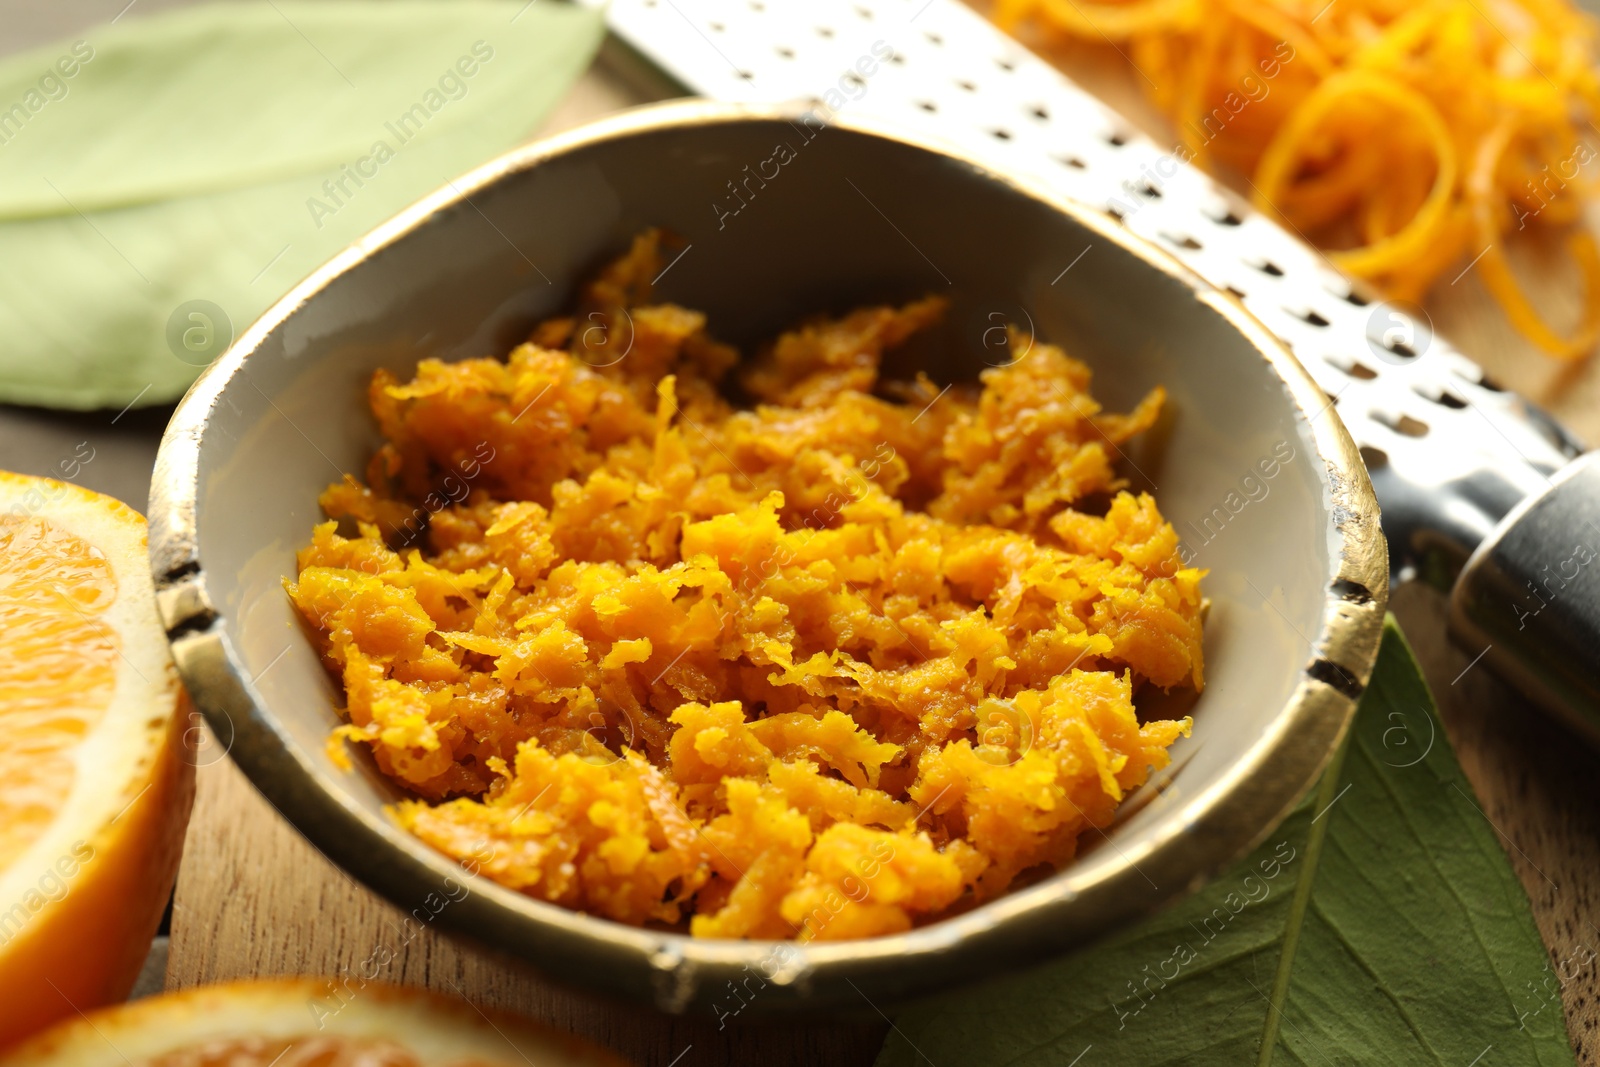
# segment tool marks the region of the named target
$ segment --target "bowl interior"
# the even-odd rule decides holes
[[[276,740],[345,804],[377,818],[395,791],[368,766],[343,773],[325,755],[339,696],[298,624],[282,586],[320,513],[317,493],[347,473],[360,477],[379,439],[365,404],[365,383],[379,366],[408,377],[418,359],[502,355],[542,316],[562,309],[581,280],[645,226],[665,226],[687,242],[658,283],[658,298],[706,311],[714,334],[747,345],[812,312],[941,292],[953,301],[944,325],[908,358],[939,382],[968,378],[1003,359],[1000,325],[1020,323],[1094,367],[1096,396],[1111,410],[1125,410],[1157,383],[1169,390],[1168,414],[1156,431],[1127,451],[1123,467],[1132,488],[1153,491],[1195,565],[1208,568],[1207,688],[1193,708],[1194,736],[1177,744],[1173,773],[1113,828],[1114,848],[1090,848],[1075,867],[1081,876],[1119,865],[1164,833],[1185,802],[1224,781],[1244,753],[1270,735],[1300,683],[1323,619],[1339,551],[1326,470],[1310,426],[1272,362],[1176,272],[1109,236],[1108,227],[1073,217],[964,162],[851,128],[816,129],[772,117],[694,122],[575,142],[529,166],[534,154],[456,183],[468,195],[395,237],[274,322],[272,315],[240,343],[254,346],[216,392],[198,442],[195,545],[232,659]]]

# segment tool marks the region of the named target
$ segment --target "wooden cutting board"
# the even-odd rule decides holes
[[[431,987],[479,1005],[514,1010],[596,1040],[641,1064],[663,1067],[759,1063],[766,1067],[819,1064],[844,1067],[871,1064],[890,1024],[866,1002],[858,1019],[772,1026],[667,1018],[635,1005],[615,1005],[567,991],[501,958],[427,928],[408,941],[400,934],[399,912],[331,865],[269,807],[221,752],[202,750],[198,795],[174,907],[168,974],[170,988],[252,976],[351,973],[366,959],[393,956],[378,979]],[[1439,699],[1450,738],[1529,895],[1553,964],[1586,961],[1565,983],[1512,991],[1528,1010],[1565,1008],[1580,1062],[1593,1063],[1600,1010],[1600,976],[1593,961],[1600,950],[1600,899],[1593,876],[1600,870],[1600,797],[1593,788],[1594,758],[1443,640],[1442,604],[1435,593],[1407,588],[1394,604]],[[1504,328],[1468,278],[1432,304],[1438,327],[1503,381],[1547,402],[1561,389],[1553,408],[1581,434],[1600,437],[1600,372],[1565,373],[1529,354]],[[544,132],[552,132],[647,97],[614,68],[602,63],[581,82]],[[1068,61],[1071,72],[1137,117],[1141,109],[1106,58],[1087,50]]]

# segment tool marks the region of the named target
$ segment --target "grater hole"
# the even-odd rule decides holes
[[[1492,392],[1501,393],[1505,392],[1504,387],[1486,373],[1481,376],[1476,384],[1485,389]]]
[[[1458,410],[1464,409],[1468,406],[1465,400],[1446,390],[1441,389],[1436,395],[1425,392],[1419,387],[1413,386],[1414,391],[1423,398],[1447,408]]]
[[[1037,119],[1041,121],[1048,121],[1050,117],[1049,110],[1043,105],[1037,105],[1031,109],[1031,114]]]
[[[1235,285],[1230,284],[1223,287],[1225,291],[1241,301],[1247,298],[1247,293]]]
[[[1344,293],[1335,293],[1347,302],[1357,307],[1366,307],[1371,303],[1352,288]]]
[[[843,76],[842,80],[854,87],[864,87],[866,83],[860,76],[853,72],[848,72]]]
[[[1242,217],[1230,209],[1225,211],[1221,216],[1212,216],[1212,221],[1218,225],[1224,226],[1235,227],[1241,225],[1243,221]]]
[[[786,46],[781,46],[775,49],[777,53],[780,57],[791,60],[794,59],[796,54],[793,49]]]
[[[943,38],[938,34],[930,31],[924,34],[926,40],[937,46],[942,46],[943,42]]]
[[[1016,69],[1016,65],[1012,60],[1005,58],[996,59],[996,65],[1002,70],[1008,72],[1012,72]]]
[[[890,62],[896,65],[904,65],[905,62],[904,55],[897,51],[890,56]]]
[[[921,101],[916,105],[923,110],[930,113],[937,113],[937,105],[930,101]]]
[[[1390,339],[1383,342],[1383,348],[1393,355],[1403,360],[1415,359],[1418,354],[1414,348],[1401,341]]]
[[[754,75],[751,71],[741,70],[736,72],[739,78],[745,81],[753,81]]]
[[[1258,263],[1251,263],[1250,265],[1261,272],[1274,277],[1283,277],[1285,273],[1283,269],[1271,260],[1264,260]]]
[[[1361,380],[1372,380],[1378,377],[1377,372],[1365,364],[1355,360],[1350,361],[1348,365],[1326,355],[1323,361],[1349,376]]]
[[[1012,139],[1012,134],[1007,130],[1003,128],[997,128],[991,131],[992,136],[1001,141],[1008,141]]]
[[[858,5],[854,7],[855,13],[862,19],[866,21],[870,21],[874,19],[874,14],[872,10],[863,6]]]
[[[1128,143],[1129,139],[1127,135],[1119,131],[1115,131],[1105,136],[1106,143],[1113,147],[1123,147]]]
[[[1363,445],[1358,450],[1363,461],[1369,471],[1381,469],[1387,466],[1389,461],[1386,452],[1376,447]]]
[[[750,0],[749,5],[750,9],[759,13],[766,10],[765,4],[760,0]]]
[[[1058,157],[1058,162],[1072,169],[1083,170],[1087,169],[1087,165],[1082,159],[1075,156]]]
[[[977,88],[976,84],[969,80],[962,79],[955,82],[958,87],[968,92],[975,92]]]
[[[1309,309],[1299,312],[1285,310],[1305,322],[1311,325],[1319,327],[1326,327],[1330,324],[1329,320],[1313,309]]]
[[[1411,416],[1402,414],[1397,418],[1386,412],[1375,411],[1370,414],[1374,420],[1396,432],[1408,437],[1417,438],[1425,436],[1429,431],[1428,424]]]
[[[1203,247],[1200,242],[1191,236],[1185,235],[1180,236],[1163,233],[1163,238],[1175,246],[1191,251],[1199,251]]]
[[[830,39],[834,37],[834,30],[830,27],[824,26],[816,27],[816,32],[822,37],[826,39]]]
[[[1125,212],[1114,203],[1108,205],[1105,209],[1108,214],[1119,222],[1123,221],[1125,217]]]
[[[725,31],[726,27],[723,23],[714,21],[707,24],[712,31],[720,33]]]
[[[1136,187],[1136,191],[1147,198],[1154,199],[1162,199],[1162,194],[1160,189],[1147,180],[1142,182]]]

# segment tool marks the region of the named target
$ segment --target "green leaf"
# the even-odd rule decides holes
[[[220,348],[212,340],[239,332],[294,283],[400,208],[527,137],[588,65],[603,34],[603,16],[594,9],[544,0],[385,0],[275,0],[207,5],[125,21],[0,62],[0,400],[75,408],[146,404],[175,398]],[[176,310],[193,300],[219,306],[226,321],[193,320]]]
[[[1561,1009],[1524,892],[1453,756],[1415,660],[1391,618],[1376,669],[1340,764],[1259,849],[1198,894],[1122,934],[1059,962],[921,1004],[899,1015],[877,1063],[881,1067],[934,1063],[981,1067],[1081,1066],[1418,1064],[1489,1067],[1574,1064]]]

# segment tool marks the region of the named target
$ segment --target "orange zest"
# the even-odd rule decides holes
[[[1596,20],[1563,0],[1432,0],[1418,5],[1381,0],[1138,0],[1132,3],[1087,3],[1080,0],[1004,0],[993,11],[1003,28],[1042,30],[1041,45],[1061,36],[1114,41],[1143,74],[1149,96],[1179,129],[1182,157],[1242,179],[1255,204],[1325,250],[1337,265],[1396,299],[1418,300],[1440,277],[1467,261],[1517,330],[1547,354],[1566,361],[1588,355],[1600,334],[1600,251],[1582,222],[1582,207],[1597,187],[1589,165],[1600,106]],[[1562,236],[1580,276],[1585,297],[1581,322],[1564,336],[1535,307],[1517,281],[1505,253],[1506,242],[1530,227]]]
[[[1502,124],[1483,144],[1469,181],[1474,191],[1472,221],[1476,238],[1486,249],[1478,265],[1484,284],[1499,302],[1513,325],[1546,353],[1563,360],[1579,359],[1591,352],[1600,336],[1600,251],[1591,232],[1581,225],[1573,227],[1566,240],[1567,250],[1585,283],[1582,320],[1572,335],[1561,337],[1545,322],[1519,285],[1504,252],[1502,218],[1488,206],[1493,203],[1492,191],[1514,131],[1509,124]]]
[[[402,826],[474,870],[529,895],[627,923],[679,926],[701,937],[835,939],[894,933],[1003,893],[1019,878],[1067,863],[1082,834],[1110,825],[1123,798],[1165,764],[1188,719],[1139,719],[1139,693],[1203,685],[1201,571],[1187,566],[1152,497],[1128,492],[1115,467],[1125,445],[1157,419],[1164,395],[1158,388],[1126,414],[1105,412],[1091,395],[1089,369],[1048,343],[1017,333],[1008,359],[969,383],[884,380],[879,359],[940,320],[940,298],[811,320],[780,336],[748,363],[707,335],[703,314],[648,302],[619,279],[654,276],[657,239],[649,234],[590,289],[578,316],[545,324],[505,360],[424,361],[408,383],[379,373],[369,397],[387,438],[362,485],[347,481],[323,494],[332,521],[317,527],[289,591],[345,688],[349,720],[336,737],[368,746],[379,768],[421,796],[395,809]],[[574,324],[604,322],[623,358],[588,359],[602,346]],[[742,408],[724,396],[735,373]]]

